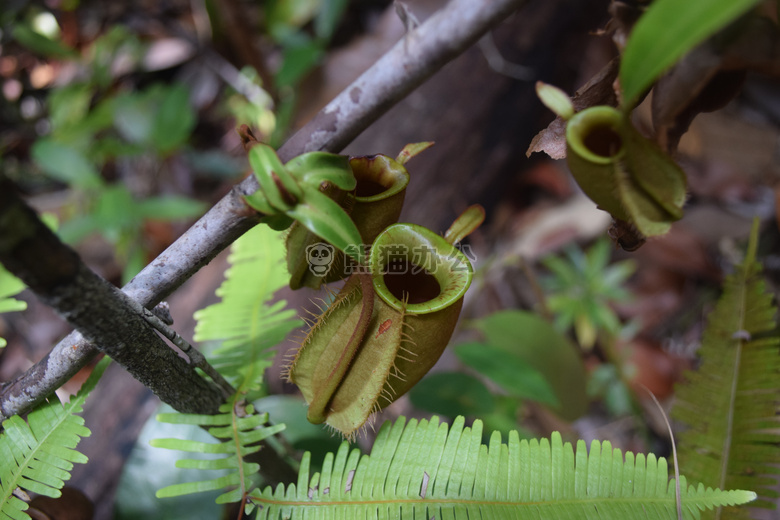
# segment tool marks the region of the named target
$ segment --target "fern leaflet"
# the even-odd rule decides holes
[[[272,348],[281,342],[291,330],[303,324],[295,318],[295,310],[285,310],[286,301],[279,301],[269,305],[274,293],[286,284],[289,277],[284,261],[285,249],[278,233],[265,226],[257,226],[233,243],[225,280],[216,293],[223,300],[195,313],[196,320],[195,341],[220,341],[221,345],[208,357],[210,362],[238,391],[216,416],[174,413],[157,415],[159,421],[177,424],[192,424],[208,427],[211,434],[222,442],[207,443],[177,439],[154,439],[151,446],[197,453],[223,454],[221,458],[206,460],[185,459],[177,461],[177,467],[229,471],[210,480],[169,486],[158,491],[157,497],[170,497],[230,487],[236,488],[219,496],[217,503],[240,502],[253,485],[253,480],[259,469],[259,464],[247,462],[244,458],[260,449],[260,441],[284,429],[284,425],[265,426],[269,414],[255,414],[252,405],[244,406],[242,398],[260,387],[264,371],[271,364]]]
[[[27,306],[26,302],[16,299],[12,297],[25,289],[25,284],[6,270],[1,264],[0,267],[0,313],[19,311],[25,310]],[[6,340],[0,336],[0,348],[6,347]]]
[[[337,454],[326,455],[321,473],[309,474],[309,454],[304,455],[297,485],[255,491],[247,498],[258,507],[257,519],[282,518],[306,519],[345,518],[452,518],[617,519],[674,519],[676,507],[674,483],[668,481],[666,460],[649,455],[622,453],[608,442],[593,442],[588,455],[584,441],[578,441],[576,452],[555,433],[551,440],[520,441],[517,432],[511,432],[507,444],[502,443],[500,433],[494,431],[488,446],[482,444],[482,423],[476,420],[471,428],[465,428],[461,416],[449,428],[434,417],[430,422],[400,419],[394,424],[384,423],[369,457],[343,443]],[[720,505],[745,503],[756,497],[749,491],[725,491],[688,487],[681,477],[682,504],[685,519],[698,519],[700,510]]]
[[[284,310],[287,302],[281,301],[268,305],[275,292],[285,285],[289,277],[284,261],[285,255],[284,244],[278,233],[265,226],[256,226],[233,244],[229,261],[232,265],[226,272],[226,279],[216,292],[223,300],[195,313],[197,324],[194,337],[196,341],[220,340],[223,344],[208,357],[212,365],[243,394],[259,386],[265,369],[271,364],[272,348],[281,342],[291,330],[303,324],[300,320],[290,318],[296,315],[294,310]]]
[[[687,383],[678,386],[672,417],[688,425],[689,429],[678,435],[680,468],[706,485],[720,488],[735,487],[756,491],[761,497],[776,497],[775,484],[780,460],[778,420],[774,412],[780,403],[780,351],[780,338],[776,335],[775,307],[761,277],[761,269],[756,260],[758,226],[754,225],[744,263],[724,282],[724,291],[710,317],[699,352],[701,363],[699,371],[686,373]],[[730,511],[729,518],[748,519],[751,515],[745,510]],[[754,505],[761,507],[773,507],[768,500],[759,500]],[[720,517],[717,513],[710,518]]]
[[[41,405],[28,414],[27,422],[18,416],[13,416],[3,422],[4,431],[0,437],[0,519],[24,519],[31,518],[24,512],[29,506],[13,494],[17,488],[55,498],[61,495],[60,489],[69,478],[73,463],[87,463],[87,457],[75,450],[81,438],[92,434],[84,425],[83,418],[74,414],[81,412],[87,397],[94,388],[110,361],[106,356],[95,368],[78,393],[63,406],[55,396],[51,396]]]
[[[171,438],[151,440],[151,445],[155,447],[185,451],[193,453],[218,454],[225,455],[220,458],[206,460],[184,459],[177,461],[176,467],[183,468],[214,470],[233,470],[229,473],[210,480],[172,485],[159,490],[156,495],[160,498],[176,496],[220,489],[235,486],[236,488],[217,497],[217,503],[237,502],[243,500],[246,492],[253,487],[252,479],[259,470],[259,464],[244,461],[246,456],[258,451],[261,447],[259,442],[284,429],[284,425],[264,426],[268,419],[268,414],[254,414],[254,408],[249,404],[244,410],[240,405],[227,403],[220,408],[221,413],[216,415],[206,415],[171,413],[157,415],[158,421],[176,424],[187,424],[203,426],[209,426],[209,433],[223,442],[217,443],[209,443]]]

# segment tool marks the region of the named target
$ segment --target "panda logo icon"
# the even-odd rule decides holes
[[[320,242],[309,246],[306,249],[307,259],[310,271],[316,276],[323,277],[329,272],[334,258],[334,247],[329,244]]]

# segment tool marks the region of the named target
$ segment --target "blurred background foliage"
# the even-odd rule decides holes
[[[194,2],[191,14],[187,2],[166,2],[150,12],[116,9],[97,3],[75,1],[52,4],[9,2],[0,11],[0,33],[2,82],[0,142],[3,169],[25,192],[57,194],[62,200],[53,203],[62,221],[60,236],[73,245],[97,236],[113,247],[118,281],[126,282],[179,233],[182,223],[202,214],[214,198],[208,193],[226,181],[235,181],[247,167],[237,150],[225,148],[225,134],[240,124],[249,124],[261,138],[278,146],[290,130],[300,80],[320,62],[342,20],[348,4],[346,0],[266,1],[260,8],[263,50],[250,49],[253,41],[236,42],[228,11],[217,2]],[[254,65],[234,65],[211,46],[238,53],[255,53]],[[272,74],[267,73],[265,52],[278,62]],[[161,18],[143,19],[158,13]],[[86,24],[78,16],[90,17]]]

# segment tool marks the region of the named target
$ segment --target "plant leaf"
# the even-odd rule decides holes
[[[78,53],[60,41],[54,40],[35,31],[25,24],[15,23],[11,32],[11,36],[21,44],[36,53],[49,57],[61,59],[72,59],[78,57]]]
[[[252,480],[259,469],[259,465],[243,460],[248,455],[261,449],[259,442],[284,429],[284,425],[264,426],[268,419],[268,414],[254,414],[254,409],[251,405],[247,406],[245,413],[239,415],[237,406],[232,402],[220,406],[220,415],[206,415],[171,413],[159,414],[157,420],[165,423],[210,426],[209,433],[222,442],[216,443],[204,442],[172,438],[154,439],[149,443],[154,447],[206,454],[221,454],[226,456],[213,459],[182,459],[176,462],[177,467],[204,470],[234,470],[230,473],[208,480],[176,484],[160,489],[157,493],[158,498],[171,497],[220,489],[230,486],[239,486],[239,493],[229,491],[217,497],[217,503],[226,503],[242,500],[243,490],[248,490],[252,485]]]
[[[285,212],[294,206],[300,199],[303,193],[297,181],[286,168],[279,158],[275,150],[266,144],[256,144],[248,151],[248,160],[262,192],[267,202],[275,211],[270,213]]]
[[[276,82],[279,87],[293,87],[323,58],[324,54],[322,42],[306,38],[302,38],[297,41],[292,43],[284,48],[283,53],[283,61],[276,75]]]
[[[50,139],[44,138],[36,141],[32,148],[32,156],[34,160],[43,171],[53,179],[85,189],[101,187],[103,183],[98,172],[93,163],[75,148]]]
[[[575,111],[570,97],[561,89],[552,85],[537,81],[535,87],[537,95],[545,106],[555,113],[558,116],[565,120],[571,118]]]
[[[359,265],[365,261],[357,253],[354,246],[363,243],[360,233],[348,214],[334,201],[317,189],[307,188],[304,193],[304,200],[285,213],[298,221],[313,233],[340,250],[351,256]]]
[[[356,187],[357,181],[351,169],[348,156],[322,152],[309,152],[293,158],[284,165],[292,176],[302,184],[314,189],[319,189],[322,182],[328,182],[343,190],[350,191]]]
[[[183,219],[200,216],[205,211],[205,205],[201,202],[186,197],[169,195],[171,196],[152,197],[138,202],[138,213],[146,218],[156,220],[172,220]]]
[[[196,116],[189,102],[189,89],[181,83],[164,87],[158,107],[155,113],[150,132],[150,142],[160,153],[165,154],[179,147],[187,141],[196,123]]]
[[[406,420],[402,417],[393,424],[385,423],[379,433],[371,454],[363,456],[344,442],[336,455],[327,455],[321,472],[310,475],[310,456],[306,454],[301,463],[298,483],[251,493],[249,499],[258,506],[257,519],[277,518],[306,519],[333,518],[518,518],[553,519],[566,518],[590,520],[668,519],[674,517],[676,506],[674,483],[668,481],[666,460],[650,455],[623,453],[608,442],[593,442],[588,455],[584,441],[579,441],[575,452],[571,444],[562,442],[560,434],[554,433],[551,440],[520,440],[516,431],[510,432],[507,443],[502,443],[500,433],[494,432],[487,446],[482,443],[482,423],[476,420],[471,428],[465,428],[462,416],[449,428],[435,417],[429,421]],[[724,491],[689,487],[681,477],[681,493],[685,519],[697,519],[700,510],[722,504],[744,503],[753,499],[756,494],[745,491]]]
[[[457,356],[461,362],[492,380],[512,395],[536,401],[554,408],[559,407],[560,403],[554,391],[542,373],[528,363],[518,355],[507,355],[507,352],[500,348],[489,344],[477,343],[465,343],[457,346],[455,350]]]
[[[151,140],[151,134],[155,121],[155,114],[158,107],[156,98],[159,94],[159,88],[153,87],[144,91],[119,94],[113,101],[114,115],[113,123],[120,135],[129,142],[148,146]]]
[[[149,445],[151,439],[165,437],[179,437],[213,443],[213,437],[202,427],[163,423],[156,420],[156,413],[145,424],[122,470],[122,474],[114,502],[114,519],[119,520],[168,520],[182,518],[190,518],[215,519],[220,517],[221,506],[216,504],[215,500],[223,491],[160,500],[155,495],[157,490],[172,484],[215,477],[217,473],[212,470],[191,470],[183,471],[176,467],[176,461],[181,457],[179,452],[159,449]],[[174,409],[164,404],[159,407],[159,412],[174,413]],[[201,458],[214,458],[214,455],[203,454]],[[187,454],[187,458],[197,458],[199,455]]]
[[[777,405],[780,400],[780,384],[777,376],[780,371],[780,340],[777,336],[773,297],[762,279],[760,266],[755,260],[758,229],[756,220],[745,260],[735,273],[726,278],[723,293],[709,318],[699,353],[701,363],[697,372],[686,372],[687,382],[678,386],[672,417],[690,425],[679,437],[680,468],[699,478],[706,486],[729,486],[738,485],[756,491],[762,498],[776,497],[777,467],[780,462]],[[749,519],[751,515],[740,509],[727,517],[737,519]],[[761,500],[756,506],[771,507],[771,503]]]
[[[324,0],[320,2],[320,10],[314,20],[314,26],[317,37],[328,42],[336,30],[341,19],[346,9],[349,4],[349,0]]]
[[[620,81],[623,94],[623,106],[629,111],[641,95],[661,74],[675,63],[687,52],[713,34],[757,4],[760,0],[689,0],[682,2],[675,0],[655,0],[647,11],[639,20],[633,29],[622,57],[620,72]]]
[[[272,348],[281,342],[291,330],[303,324],[300,320],[294,319],[295,311],[286,309],[286,301],[271,302],[275,292],[285,285],[288,277],[284,261],[285,257],[284,244],[278,233],[261,224],[250,230],[233,244],[229,260],[231,266],[226,273],[226,279],[216,292],[223,300],[195,313],[196,325],[194,337],[196,341],[221,341],[221,346],[208,357],[213,366],[241,391],[249,391],[259,386],[265,369],[271,364]]]
[[[513,358],[533,368],[541,374],[552,389],[560,405],[552,409],[564,418],[573,419],[584,413],[587,402],[585,388],[585,375],[584,366],[579,354],[572,344],[550,324],[534,314],[520,311],[501,311],[493,314],[476,322],[476,327],[485,335],[485,343],[498,348],[502,358]]]
[[[413,405],[418,408],[454,418],[460,415],[484,415],[492,413],[495,407],[495,400],[493,395],[480,380],[470,375],[460,372],[436,372],[428,375],[412,388],[409,395]]]
[[[27,302],[11,297],[22,291],[26,287],[24,283],[10,273],[0,264],[0,313],[22,311],[27,308]],[[5,347],[7,343],[5,339],[0,336],[0,348]]]
[[[96,224],[106,237],[113,242],[117,242],[126,233],[138,228],[140,224],[139,206],[126,186],[122,184],[117,184],[106,187],[99,195],[94,210],[94,219]]]
[[[100,361],[79,391],[67,404],[61,404],[56,396],[51,396],[41,405],[28,414],[27,422],[18,416],[13,416],[3,422],[4,431],[0,435],[0,491],[0,519],[12,519],[30,518],[24,511],[29,507],[13,494],[17,487],[53,498],[59,497],[65,481],[69,479],[73,463],[86,463],[88,458],[75,449],[81,438],[92,434],[84,425],[84,419],[74,414],[80,413],[88,395],[93,390],[105,369],[110,362],[110,358],[106,357]]]

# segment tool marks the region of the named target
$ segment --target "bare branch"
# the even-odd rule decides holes
[[[202,377],[195,370],[195,358],[189,364],[164,342],[145,321],[141,306],[85,266],[77,254],[60,240],[15,193],[14,185],[9,181],[0,177],[0,260],[9,271],[21,279],[45,303],[53,308],[79,331],[163,400],[182,412],[215,413],[224,397],[219,388]],[[13,393],[15,384],[7,390]]]
[[[320,150],[338,152],[393,105],[480,38],[487,31],[520,6],[525,0],[452,0],[447,6],[413,29],[376,63],[325,107],[322,111],[280,148],[279,155],[285,161],[308,151]],[[192,227],[123,288],[125,294],[147,308],[156,305],[236,239],[258,222],[257,216],[243,204],[242,195],[254,192],[258,186],[252,175],[235,187]],[[0,394],[0,419],[28,410],[44,397],[58,388],[99,352],[75,331],[62,341],[44,358]]]
[[[184,354],[188,356],[191,365],[202,370],[222,389],[224,397],[227,398],[234,394],[236,391],[224,377],[209,364],[204,355],[171,328],[152,311],[142,307],[133,300],[128,300],[134,303],[137,307],[136,311],[141,312],[143,317],[146,322],[180,349]]]
[[[341,150],[393,105],[406,96],[446,64],[476,42],[486,32],[525,2],[524,0],[452,0],[442,9],[416,28],[410,28],[405,37],[332,101],[307,124],[280,148],[279,155],[285,161],[305,152],[318,150],[336,152]]]

